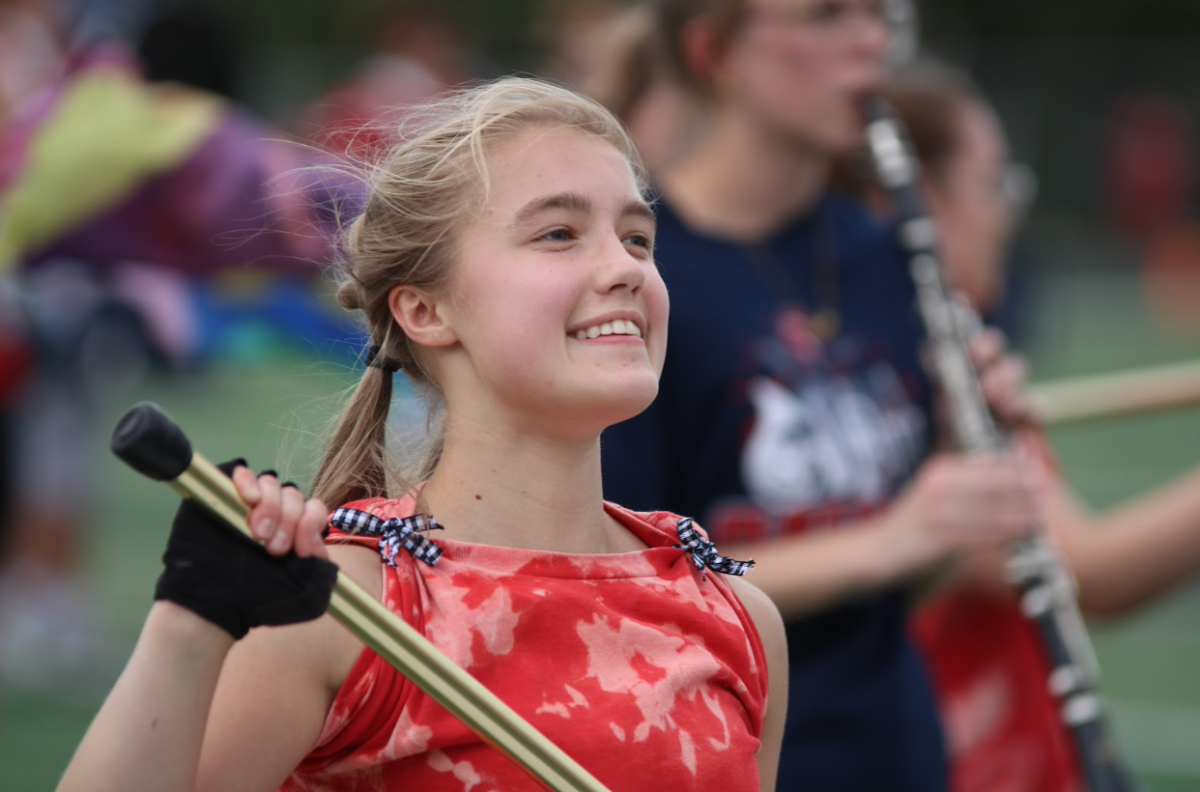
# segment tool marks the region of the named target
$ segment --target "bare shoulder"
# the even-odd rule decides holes
[[[773,693],[786,690],[786,680],[788,661],[787,644],[784,625],[780,611],[772,600],[758,587],[742,578],[730,577],[729,581],[733,590],[743,604],[758,630],[768,668],[770,683]]]
[[[342,581],[349,580],[361,587],[371,598],[378,601],[382,598],[383,586],[381,571],[383,562],[376,550],[358,545],[343,544],[329,546],[330,559],[339,566]],[[327,614],[323,619],[326,637],[336,654],[331,665],[335,682],[339,685],[349,674],[362,651],[364,645],[344,627]]]
[[[782,617],[774,602],[757,586],[741,578],[734,577],[729,579],[732,588],[753,620],[761,638],[767,667],[768,693],[761,735],[761,746],[757,760],[761,791],[772,792],[776,787],[779,759],[787,710],[789,681],[787,645]]]
[[[382,594],[382,581],[380,572],[382,561],[378,552],[370,548],[353,544],[333,544],[328,547],[330,558],[339,567],[342,572],[370,594],[374,599],[379,599]]]
[[[781,615],[776,605],[761,589],[742,577],[731,577],[727,578],[733,590],[754,621],[765,644],[772,640],[777,640],[782,643],[784,639],[784,629]]]

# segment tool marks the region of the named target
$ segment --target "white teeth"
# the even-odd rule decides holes
[[[579,340],[593,339],[603,335],[628,335],[642,338],[642,332],[633,321],[618,319],[576,331],[573,336]]]

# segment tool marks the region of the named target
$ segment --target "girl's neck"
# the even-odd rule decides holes
[[[673,207],[690,225],[713,235],[744,242],[758,242],[815,205],[826,187],[831,163],[828,154],[771,131],[745,117],[727,113],[714,119],[708,130],[689,153],[659,177],[662,191]]]
[[[448,432],[440,463],[421,494],[430,513],[444,526],[446,539],[509,547],[569,553],[614,553],[637,549],[633,536],[604,511],[601,481],[599,441],[572,443],[531,440],[528,436],[512,439],[490,430],[470,432]]]

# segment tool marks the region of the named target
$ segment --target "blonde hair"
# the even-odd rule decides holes
[[[440,388],[421,366],[418,349],[394,321],[388,304],[389,292],[403,283],[435,293],[446,288],[455,258],[455,229],[471,218],[487,200],[489,185],[487,157],[497,146],[534,127],[570,127],[608,141],[631,163],[640,190],[647,191],[647,178],[636,148],[620,122],[599,104],[564,88],[531,78],[511,77],[462,89],[406,113],[397,134],[398,142],[369,169],[369,193],[362,213],[348,228],[343,239],[344,273],[337,297],[342,308],[362,311],[373,346],[378,346],[377,360],[402,367],[433,416],[443,407]],[[438,421],[430,419],[430,444],[418,464],[405,471],[387,452],[387,416],[392,397],[392,373],[369,366],[334,425],[313,483],[313,494],[332,506],[358,499],[387,496],[391,479],[398,493],[413,491],[413,481],[426,479],[440,459],[444,434]]]

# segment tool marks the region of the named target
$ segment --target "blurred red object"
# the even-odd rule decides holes
[[[1119,99],[1112,111],[1107,142],[1105,178],[1106,208],[1110,222],[1139,241],[1158,229],[1163,223],[1175,221],[1185,213],[1194,185],[1194,154],[1189,120],[1178,102],[1167,96],[1136,94]]]
[[[393,138],[395,125],[402,119],[405,109],[432,99],[460,85],[467,77],[466,54],[460,34],[447,17],[434,10],[412,3],[402,3],[383,14],[374,27],[375,48],[350,78],[332,87],[313,102],[304,114],[301,133],[336,154],[345,154],[356,160],[371,159]]]
[[[26,380],[32,366],[33,360],[32,350],[23,336],[0,328],[0,409],[12,404],[22,385]]]
[[[1163,334],[1184,338],[1193,337],[1200,332],[1200,224],[1186,219],[1180,219],[1162,225],[1148,236],[1141,262],[1142,285],[1156,323]]]

